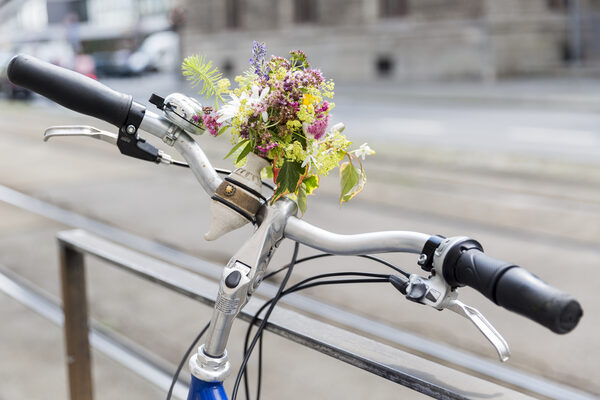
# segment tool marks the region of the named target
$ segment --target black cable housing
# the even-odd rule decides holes
[[[166,400],[170,400],[171,398],[174,387],[177,381],[182,368],[186,361],[197,344],[201,338],[208,329],[210,325],[209,321],[204,327],[197,336],[191,344],[186,351],[179,364],[175,372],[169,389],[167,395]]]

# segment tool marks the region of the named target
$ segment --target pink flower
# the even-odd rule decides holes
[[[264,155],[266,155],[270,149],[271,150],[273,148],[278,146],[278,143],[276,142],[272,142],[268,143],[264,146],[257,145],[256,148],[258,150]]]
[[[212,113],[202,115],[202,119],[205,127],[207,128],[211,135],[216,136],[218,135],[218,132],[221,126],[222,125],[217,122],[217,116],[214,112],[210,112]]]
[[[327,114],[324,118],[315,120],[313,123],[306,128],[306,133],[311,136],[318,140],[324,135],[328,124],[329,116]]]

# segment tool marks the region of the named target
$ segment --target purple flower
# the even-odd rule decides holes
[[[268,66],[265,61],[266,51],[266,44],[254,41],[252,51],[252,58],[248,61],[254,68],[256,74],[263,77],[268,80],[268,74],[270,71]]]
[[[327,112],[329,108],[329,103],[326,101],[325,100],[322,104],[322,106],[315,111],[320,114]]]

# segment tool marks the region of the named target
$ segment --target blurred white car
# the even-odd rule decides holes
[[[164,31],[149,35],[142,43],[140,47],[128,58],[128,65],[132,72],[137,73],[141,73],[145,71],[154,71],[169,72],[174,71],[179,68],[180,63],[179,56],[179,35],[171,31]]]
[[[76,55],[71,45],[66,40],[52,40],[48,41],[45,41],[28,44],[17,49],[16,53],[23,53],[31,55],[43,60],[62,67],[70,69],[73,69]]]

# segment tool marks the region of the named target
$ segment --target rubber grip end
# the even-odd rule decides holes
[[[499,280],[496,287],[496,300],[499,305],[511,311],[515,312],[533,320],[559,334],[564,334],[574,330],[583,314],[581,304],[573,297],[547,284],[531,273],[517,266],[506,271]]]

